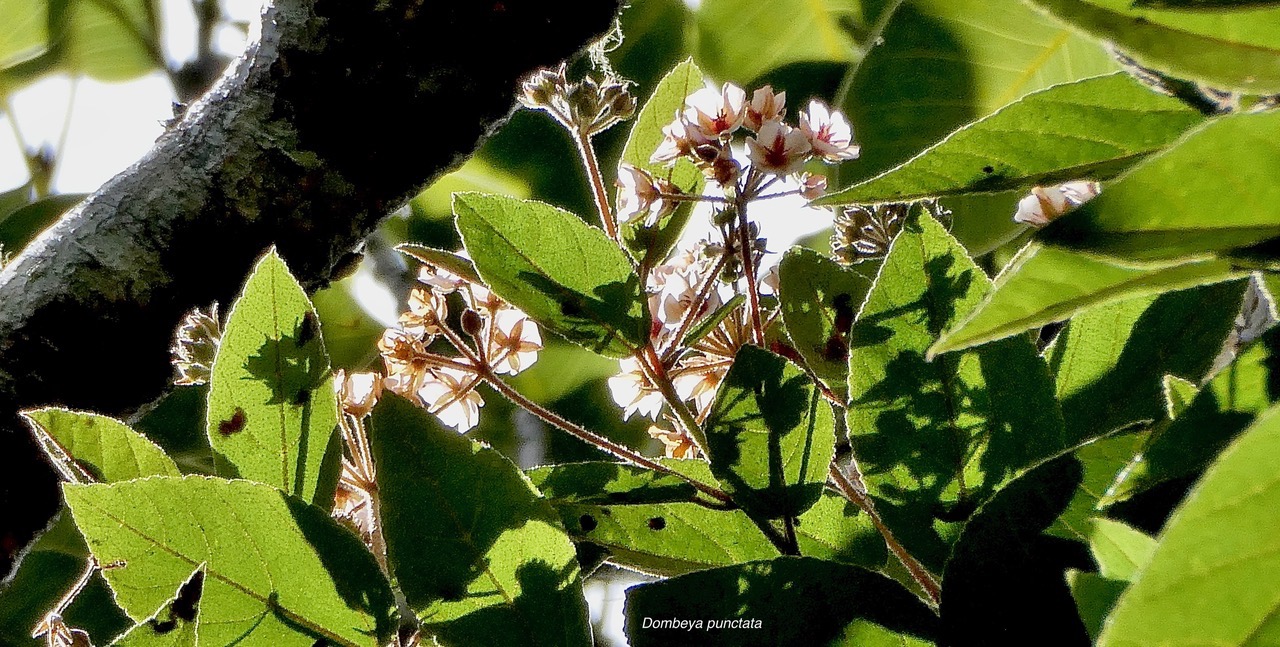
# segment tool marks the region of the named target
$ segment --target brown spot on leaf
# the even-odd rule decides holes
[[[653,517],[648,520],[648,527],[652,530],[658,531],[664,529],[666,526],[666,520],[662,517]]]
[[[240,432],[244,429],[247,422],[247,416],[242,408],[237,407],[234,412],[231,418],[220,422],[218,426],[218,431],[222,436],[227,437]]]

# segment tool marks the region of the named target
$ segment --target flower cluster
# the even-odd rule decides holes
[[[566,66],[562,63],[556,70],[543,69],[536,72],[523,82],[519,102],[529,108],[546,111],[565,127],[572,131],[580,131],[589,136],[603,131],[617,123],[630,118],[636,110],[636,99],[628,92],[626,83],[610,79],[600,82],[590,77],[575,83],[568,82],[566,75]]]
[[[1017,222],[1030,225],[1037,228],[1042,227],[1098,195],[1102,188],[1097,182],[1077,180],[1053,187],[1034,187],[1029,195],[1021,199],[1013,219]]]
[[[207,314],[198,308],[192,310],[184,317],[175,333],[175,338],[170,349],[173,364],[177,372],[174,383],[179,386],[206,384],[210,378],[212,367],[221,339],[222,332],[218,319],[217,304],[214,303]]]
[[[697,90],[686,99],[685,106],[663,130],[664,140],[651,157],[652,163],[671,163],[682,157],[692,160],[709,178],[726,187],[737,181],[743,170],[730,151],[733,135],[743,128],[755,135],[746,138],[747,156],[752,166],[760,172],[780,177],[799,174],[806,161],[816,158],[830,164],[858,158],[859,148],[854,142],[852,128],[841,112],[832,110],[815,99],[798,115],[798,128],[786,123],[786,92],[775,93],[770,85],[755,90],[749,102],[745,90],[727,82],[718,92],[708,88]],[[824,182],[813,180],[804,183],[814,193]]]
[[[887,254],[893,239],[901,230],[911,205],[898,203],[870,206],[851,206],[837,209],[834,221],[834,231],[831,240],[833,254],[838,261],[847,265],[883,257]]]
[[[449,336],[451,342],[461,341],[447,326],[449,294],[461,294],[466,308],[461,318],[464,330],[475,340],[475,354],[495,373],[514,375],[533,364],[542,345],[540,329],[525,314],[506,303],[482,285],[472,283],[445,270],[426,266],[420,273],[419,279],[426,287],[413,288],[408,301],[408,311],[401,315],[399,327],[386,330],[378,343],[386,373],[383,385],[386,389],[416,401],[445,423],[463,433],[476,425],[484,400],[474,387],[484,378],[469,358],[453,358],[429,352],[428,348],[438,335]]]

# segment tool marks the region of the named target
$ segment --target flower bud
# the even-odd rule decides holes
[[[484,318],[477,312],[471,309],[466,309],[461,316],[461,324],[462,328],[466,333],[474,338],[479,336],[483,329]]]

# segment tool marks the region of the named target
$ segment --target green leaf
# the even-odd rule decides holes
[[[1147,428],[1132,428],[1113,432],[1107,435],[1091,439],[1073,451],[1083,470],[1083,476],[1071,499],[1069,504],[1047,532],[1053,536],[1084,542],[1089,542],[1093,519],[1101,515],[1104,508],[1103,502],[1113,483],[1139,452],[1151,434]]]
[[[164,64],[155,23],[147,0],[54,0],[56,9],[52,16],[64,11],[61,16],[52,17],[50,46],[56,48],[60,66],[70,72],[82,74],[104,81],[122,81],[137,77]]]
[[[574,540],[600,546],[608,550],[610,562],[624,567],[662,575],[672,575],[778,556],[778,552],[742,510],[714,510],[695,503],[656,503],[629,505],[589,505],[555,501],[555,505]],[[842,498],[824,493],[817,504],[798,517],[796,528],[798,543],[803,554],[877,569],[883,566],[887,558],[887,547],[867,515]]]
[[[682,159],[669,168],[661,163],[651,163],[649,158],[665,138],[662,130],[684,106],[686,97],[704,86],[704,76],[692,59],[686,59],[677,65],[660,80],[636,117],[623,151],[620,161],[644,170],[669,181],[687,193],[700,194],[705,183],[703,175],[690,161]],[[646,229],[643,216],[638,216],[621,225],[623,239],[633,254],[649,267],[655,266],[664,259],[678,240],[693,211],[694,202],[683,202],[654,226]]]
[[[55,408],[46,408],[23,412],[23,416],[39,435],[47,435],[71,459],[97,482],[115,482],[155,475],[166,476],[179,476],[180,472],[174,462],[155,444],[120,421],[104,416]],[[45,450],[56,463],[63,461],[62,452]]]
[[[711,333],[732,314],[746,303],[746,296],[742,294],[737,294],[711,313],[691,327],[681,342],[682,347],[691,347]]]
[[[565,338],[598,353],[613,357],[628,356],[646,341],[649,325],[641,286],[625,255],[599,230],[588,225],[574,215],[543,203],[475,193],[455,194],[457,226],[482,278],[498,294],[537,321]]]
[[[1032,92],[1055,85],[1115,71],[1116,65],[1102,48],[1039,14],[1016,0],[907,0],[893,15],[883,33],[883,44],[873,48],[857,67],[850,92],[842,105],[862,146],[860,159],[839,168],[843,182],[870,177],[904,162],[945,137],[949,133]]]
[[[311,646],[320,637],[338,645],[380,645],[391,634],[392,595],[372,556],[355,536],[339,526],[325,512],[266,485],[201,477],[155,477],[113,484],[63,485],[64,499],[99,564],[123,564],[103,571],[117,602],[136,623],[150,618],[202,564],[206,572],[201,607],[201,639],[211,644],[226,644],[240,640],[260,644]]]
[[[986,644],[996,635],[1003,644],[1029,645],[1050,644],[1086,644],[1087,634],[1063,575],[1066,568],[1091,569],[1094,565],[1081,544],[1044,533],[1067,506],[1083,475],[1080,461],[1070,452],[1028,470],[997,491],[971,518],[955,544],[942,578],[941,616],[944,629],[942,644]]]
[[[32,630],[44,615],[55,606],[66,591],[70,589],[85,571],[89,552],[69,513],[62,511],[56,521],[27,549],[16,569],[0,587],[0,644],[19,646],[45,647],[45,641],[31,638]],[[87,631],[97,644],[104,644],[133,624],[116,605],[111,592],[100,574],[92,576],[88,584],[62,614],[64,620],[71,626]]]
[[[383,335],[386,327],[370,315],[355,297],[360,288],[350,276],[313,293],[311,299],[321,324],[325,348],[333,366],[350,369],[367,366],[377,353],[376,343]]]
[[[328,506],[336,483],[338,463],[337,439],[338,405],[315,310],[279,255],[272,249],[258,262],[230,312],[212,371],[206,427],[219,475],[263,482],[317,504]]]
[[[1273,7],[1280,4],[1277,0],[1134,0],[1133,6],[1137,8],[1172,9],[1188,11],[1218,11],[1267,7]]]
[[[425,264],[431,265],[445,270],[474,283],[483,283],[472,261],[457,254],[420,245],[406,243],[396,246],[397,250]]]
[[[1181,415],[1191,403],[1199,391],[1197,384],[1174,375],[1166,374],[1163,379],[1162,384],[1165,401],[1166,413],[1170,419],[1174,419]]]
[[[634,647],[653,645],[716,645],[753,646],[846,644],[855,645],[931,645],[937,634],[937,618],[920,600],[890,579],[863,569],[808,557],[782,557],[689,574],[627,589],[627,636]],[[672,628],[654,623],[674,620],[698,622],[701,626]],[[712,625],[724,621],[735,622],[726,626]]]
[[[1070,439],[1075,443],[1139,421],[1157,421],[1165,417],[1163,379],[1168,373],[1198,382],[1207,374],[1233,326],[1244,296],[1245,280],[1238,280],[1150,297],[1141,297],[1095,308],[1073,318],[1055,340],[1050,362],[1055,372],[1057,391]]]
[[[736,503],[750,514],[769,519],[798,516],[816,502],[826,482],[828,471],[834,452],[834,416],[818,390],[802,371],[782,358],[757,347],[748,345],[740,349],[722,383],[705,425],[707,449],[712,470]]]
[[[1269,170],[1280,164],[1280,112],[1237,114],[1217,119],[1191,132],[1180,143],[1151,158],[1105,188],[1104,193],[1044,229],[1040,236],[1050,243],[1138,261],[1152,261],[1202,256],[1262,244],[1280,235],[1280,185]],[[1230,208],[1223,208],[1225,196],[1230,196]]]
[[[1225,14],[1199,15],[1144,10],[1130,7],[1132,0],[1026,0],[1032,5],[1083,32],[1104,41],[1110,42],[1143,65],[1182,78],[1192,78],[1216,87],[1258,94],[1280,92],[1280,11],[1268,10]]]
[[[930,357],[979,345],[1069,318],[1081,310],[1129,298],[1219,282],[1248,274],[1227,261],[1217,260],[1196,262],[1161,268],[1137,268],[1120,266],[1089,255],[1032,243],[1026,246],[1005,266],[985,299],[945,332],[929,350]]]
[[[118,647],[186,647],[198,644],[198,621],[205,574],[204,569],[198,569],[177,591],[174,597],[149,619],[136,625],[112,644]]]
[[[925,353],[938,334],[981,298],[990,281],[939,223],[923,212],[912,216],[893,244],[851,334],[848,429],[867,486],[891,527],[912,529],[920,534],[900,539],[927,566],[936,568],[945,556],[947,539],[966,516],[1015,472],[1066,446],[1063,427],[1047,368],[1029,339],[1018,337],[962,354],[926,360]]]
[[[409,605],[429,632],[446,644],[501,645],[588,644],[590,633],[574,549],[554,512],[513,464],[500,454],[440,426],[425,411],[396,396],[385,396],[373,413],[371,438],[390,564]]]
[[[1101,504],[1109,505],[1129,498],[1135,494],[1167,481],[1200,473],[1241,432],[1272,403],[1276,347],[1280,340],[1280,333],[1273,331],[1240,352],[1237,358],[1202,388],[1185,411],[1156,431],[1142,449],[1129,463],[1108,490]]]
[[[841,395],[847,390],[848,368],[848,336],[856,314],[872,284],[880,263],[864,263],[848,269],[817,252],[800,247],[794,247],[784,255],[779,267],[779,297],[782,319],[795,348],[822,381]]]
[[[631,465],[609,462],[586,462],[537,467],[526,472],[534,486],[552,501],[567,503],[611,505],[691,501],[697,493],[696,489],[686,481],[678,477]]]
[[[0,245],[9,253],[15,253],[21,250],[39,234],[55,222],[70,209],[81,202],[88,194],[62,194],[43,199],[17,209],[0,219]]]
[[[789,64],[818,62],[851,63],[861,58],[861,50],[849,28],[862,21],[865,3],[848,0],[775,0],[767,4],[743,0],[706,0],[698,6],[696,17],[696,56],[716,79],[750,82],[771,71]]]
[[[1280,408],[1269,409],[1220,456],[1166,522],[1150,562],[1138,575],[1110,616],[1098,645],[1109,647],[1124,645],[1273,645],[1280,637],[1280,614],[1280,539],[1274,531],[1280,523],[1280,509],[1274,503],[1280,494],[1273,462],[1266,459],[1280,453]]]
[[[984,118],[965,126],[911,160],[872,179],[820,199],[816,204],[859,204],[909,201],[932,197],[979,192],[988,193],[1087,178],[1104,180],[1175,141],[1183,132],[1204,120],[1200,113],[1176,99],[1155,93],[1125,73],[1114,74],[1061,84],[1028,95]]]
[[[0,0],[0,16],[4,16],[5,20],[0,26],[0,68],[7,67],[19,61],[27,59],[38,53],[47,40],[46,16],[48,12],[44,2],[37,0]]]
[[[1157,543],[1153,538],[1121,522],[1099,517],[1091,520],[1091,530],[1089,538],[1090,549],[1099,567],[1099,572],[1103,577],[1114,580],[1131,581],[1149,561]]]
[[[1066,576],[1068,585],[1091,641],[1096,641],[1100,634],[1106,617],[1127,586],[1128,582],[1104,578],[1096,573],[1071,569],[1067,569]]]

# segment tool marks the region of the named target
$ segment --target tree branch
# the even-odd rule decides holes
[[[51,472],[39,462],[13,412],[51,403],[121,415],[155,398],[166,389],[171,374],[167,349],[174,326],[191,306],[231,302],[256,257],[274,243],[308,290],[325,285],[337,263],[373,231],[381,219],[432,180],[460,163],[509,115],[520,76],[568,57],[611,27],[618,2],[515,0],[277,0],[264,13],[260,37],[211,90],[137,164],[110,181],[39,238],[0,272],[0,422],[8,447],[0,447],[0,504],[8,511],[32,505],[42,513],[1,536],[0,574],[15,538],[24,542],[57,507]]]

